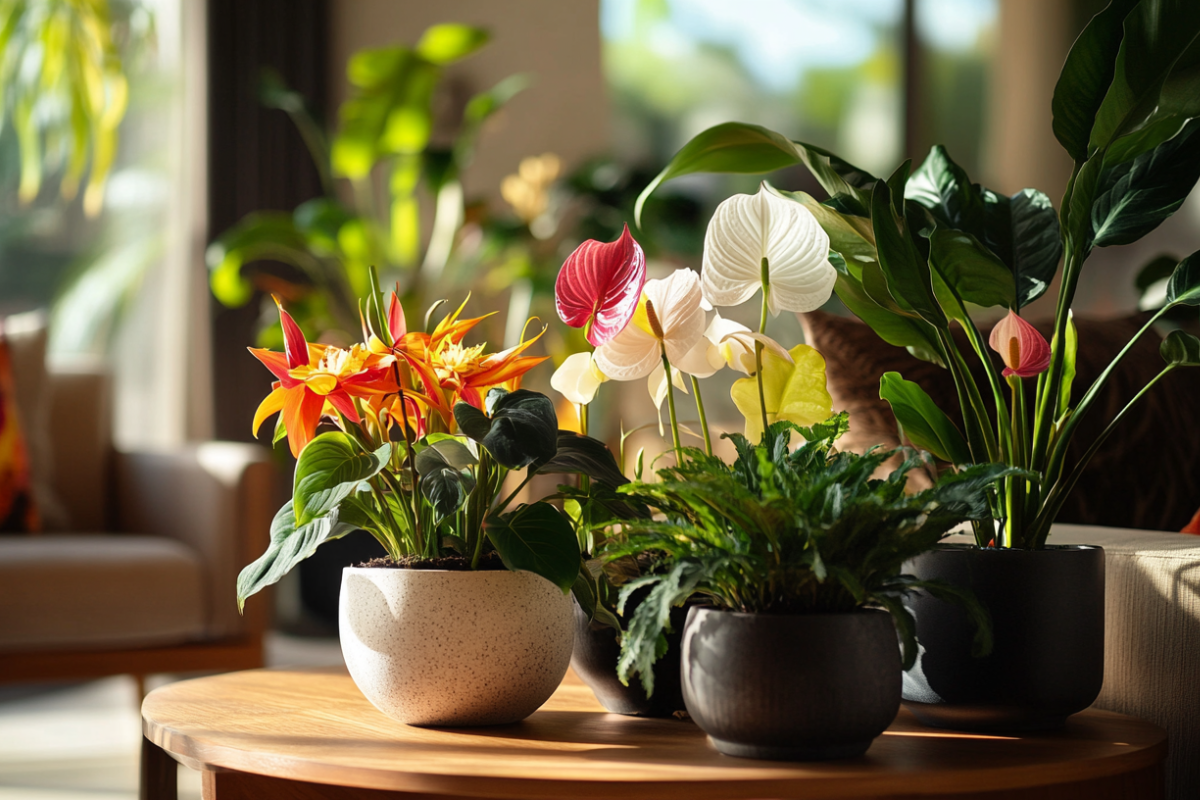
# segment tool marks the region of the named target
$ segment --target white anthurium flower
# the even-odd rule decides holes
[[[661,410],[662,405],[667,395],[667,382],[663,365],[659,363],[650,374],[647,387],[650,395],[657,409]],[[681,390],[686,394],[690,393],[682,371],[672,368],[672,382],[677,389]],[[660,433],[661,431],[661,418],[660,420]]]
[[[773,352],[790,363],[792,358],[789,352],[778,342],[762,333],[754,332],[741,323],[721,317],[718,312],[710,323],[705,333],[705,338],[710,344],[709,360],[714,358],[722,364],[748,375],[753,375],[756,370],[755,343],[762,343],[765,350]]]
[[[551,377],[551,386],[571,402],[578,405],[589,404],[594,398],[600,385],[608,379],[595,363],[592,353],[584,352],[571,355],[559,367]]]
[[[736,306],[749,300],[763,285],[762,261],[766,258],[769,283],[768,307],[773,317],[782,311],[805,312],[815,310],[829,299],[838,275],[828,259],[829,238],[810,211],[799,203],[782,197],[764,182],[756,195],[739,194],[728,198],[718,206],[707,228],[703,254],[702,277],[704,297],[716,307]]]
[[[699,277],[693,270],[679,269],[664,279],[647,281],[640,302],[632,320],[620,333],[595,351],[595,363],[609,379],[624,381],[646,378],[660,363],[664,352],[672,365],[683,361],[703,336],[706,322]]]

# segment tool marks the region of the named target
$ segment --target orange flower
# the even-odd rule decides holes
[[[354,345],[348,350],[307,342],[298,325],[276,300],[285,337],[285,350],[283,354],[264,349],[248,348],[279,380],[272,384],[273,390],[260,404],[254,416],[253,429],[255,437],[265,418],[281,411],[292,455],[297,456],[314,436],[321,416],[339,414],[357,424],[361,421],[352,398],[380,396],[397,389],[390,377],[392,359],[371,352],[361,345]]]

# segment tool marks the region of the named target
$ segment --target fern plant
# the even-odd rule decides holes
[[[905,447],[895,450],[872,449],[863,455],[837,451],[833,444],[849,427],[845,412],[809,429],[785,421],[770,425],[758,446],[739,434],[730,435],[738,453],[733,465],[694,449],[680,465],[658,471],[660,482],[627,484],[620,492],[661,512],[653,519],[628,521],[606,541],[602,557],[609,561],[631,556],[651,557],[655,568],[621,587],[619,612],[637,589],[651,588],[634,612],[623,637],[618,673],[624,683],[637,673],[648,695],[653,691],[652,663],[664,652],[670,609],[698,594],[719,608],[742,612],[777,614],[838,613],[868,607],[887,609],[894,618],[903,646],[905,670],[916,661],[914,621],[901,599],[916,589],[964,606],[977,627],[975,650],[982,655],[990,651],[990,628],[985,610],[969,594],[948,585],[901,574],[904,562],[928,550],[960,523],[988,517],[988,487],[1015,470],[1000,464],[970,466],[942,477],[933,488],[914,494],[905,494],[906,473],[927,463],[928,455]],[[905,460],[884,480],[872,477],[879,467],[898,454]],[[793,433],[807,441],[792,448]]]

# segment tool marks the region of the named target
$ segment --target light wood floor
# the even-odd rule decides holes
[[[0,686],[0,800],[136,800],[141,731],[135,680],[126,676],[79,684],[54,686]],[[268,633],[265,656],[269,665],[321,666],[342,663],[337,639],[308,639]],[[180,800],[200,800],[199,774],[180,766]],[[157,676],[148,681],[148,690],[172,679],[168,676]]]

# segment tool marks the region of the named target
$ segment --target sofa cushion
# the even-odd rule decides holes
[[[204,631],[203,565],[198,557],[186,546],[159,536],[49,534],[37,537],[0,537],[0,651],[61,648],[98,649],[171,644],[202,638]]]

